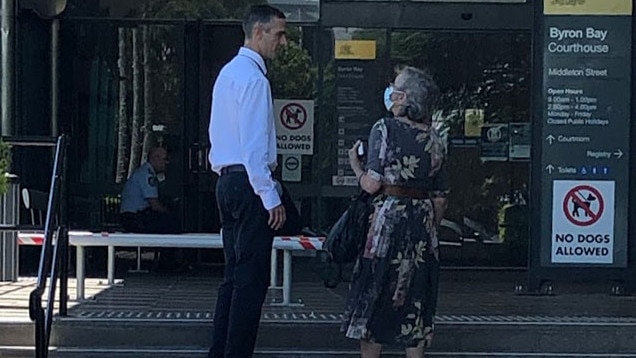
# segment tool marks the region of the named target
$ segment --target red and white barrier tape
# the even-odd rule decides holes
[[[26,245],[39,246],[43,245],[44,239],[44,234],[40,233],[30,233],[20,232],[19,231],[17,240],[19,245]]]
[[[298,249],[307,250],[322,250],[322,245],[325,239],[324,237],[317,237],[295,236],[290,237],[288,236],[284,236],[282,237],[275,237],[274,242],[279,240],[283,242],[291,242],[299,245]]]
[[[291,236],[282,236],[274,238],[274,247],[281,246],[285,249],[296,250],[321,250],[325,237]],[[43,245],[44,239],[44,233],[22,232],[18,232],[18,245],[28,245],[39,246]],[[124,235],[128,236],[137,234],[98,232],[100,233],[78,232],[71,232],[69,234],[72,240],[73,235],[80,236],[90,236],[94,238],[101,238],[106,239],[120,235]],[[220,235],[216,234],[191,234],[194,236],[205,236],[206,238],[210,238],[220,240]],[[174,236],[182,236],[188,234],[178,234]]]

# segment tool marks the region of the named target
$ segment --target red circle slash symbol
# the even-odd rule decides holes
[[[300,129],[305,123],[307,119],[307,113],[304,107],[299,104],[295,103],[289,103],[283,107],[280,112],[280,118],[282,125],[289,129],[292,130]]]
[[[589,185],[578,185],[567,192],[563,201],[563,210],[566,217],[572,224],[579,226],[589,226],[594,224],[601,218],[604,208],[604,201],[600,192],[595,188]]]

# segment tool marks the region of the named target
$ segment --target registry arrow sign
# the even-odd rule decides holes
[[[612,154],[618,158],[616,159],[620,159],[623,155],[624,154],[620,149],[616,149],[618,150]]]

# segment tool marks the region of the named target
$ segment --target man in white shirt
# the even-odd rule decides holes
[[[245,41],[238,53],[220,72],[213,87],[209,133],[211,148],[209,158],[213,171],[220,175],[217,182],[216,195],[222,224],[225,262],[224,281],[219,288],[214,318],[214,329],[209,358],[250,357],[253,353],[262,307],[269,284],[270,256],[274,234],[285,223],[286,215],[277,186],[271,173],[276,166],[276,140],[272,98],[264,60],[274,58],[278,49],[287,44],[285,30],[286,22],[284,13],[268,5],[257,5],[251,7],[243,22]]]

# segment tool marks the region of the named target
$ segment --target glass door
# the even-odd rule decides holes
[[[531,91],[531,34],[526,32],[451,32],[393,31],[391,37],[391,61],[399,65],[410,65],[428,69],[440,87],[441,97],[433,120],[447,142],[448,160],[447,170],[451,192],[442,229],[442,263],[451,266],[525,266],[529,236],[528,227],[528,187],[530,175]]]
[[[194,27],[189,31],[187,80],[189,83],[186,89],[189,109],[187,133],[187,147],[186,184],[185,188],[186,208],[185,224],[188,231],[203,232],[219,232],[220,228],[215,195],[216,175],[212,172],[209,164],[208,157],[210,146],[208,132],[212,87],[217,76],[223,66],[234,57],[243,42],[243,34],[240,24],[217,24],[210,23]],[[196,48],[191,45],[196,44]]]
[[[433,120],[446,142],[448,157],[447,168],[451,191],[441,231],[442,240],[441,259],[444,266],[526,266],[528,235],[528,188],[530,175],[531,91],[531,33],[527,31],[457,31],[355,28],[331,28],[332,50],[325,66],[323,92],[338,94],[323,98],[322,108],[337,110],[330,117],[321,118],[319,144],[324,149],[320,163],[330,163],[336,179],[323,189],[323,209],[320,214],[327,227],[336,220],[348,201],[348,197],[357,190],[355,180],[348,184],[346,150],[363,132],[368,135],[368,127],[385,113],[382,107],[382,94],[394,75],[394,68],[407,65],[423,68],[431,73],[441,90],[441,95]],[[338,49],[347,46],[349,50],[371,45],[375,47],[375,56],[338,59]]]
[[[61,116],[69,122],[73,148],[70,152],[70,195],[82,201],[82,205],[72,205],[71,219],[75,228],[98,230],[119,230],[119,200],[123,185],[130,174],[146,160],[149,149],[155,145],[167,148],[170,160],[160,190],[163,201],[181,215],[183,210],[184,166],[184,133],[186,124],[184,98],[184,27],[182,23],[173,24],[117,22],[100,19],[82,21],[69,19],[61,23],[62,62],[61,85]]]

